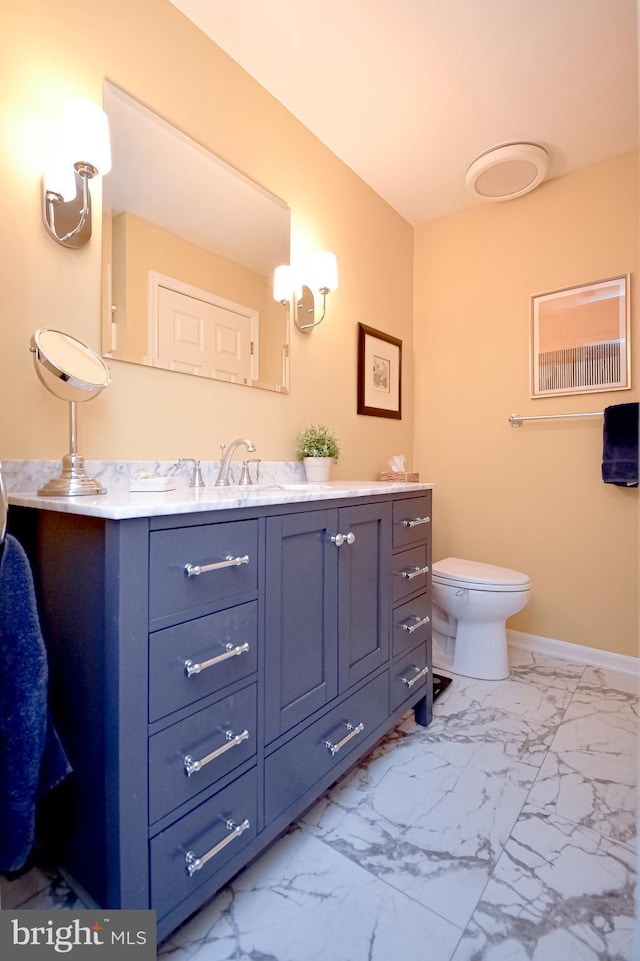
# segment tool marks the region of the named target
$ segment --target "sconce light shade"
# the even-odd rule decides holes
[[[323,251],[314,254],[311,266],[312,280],[312,284],[315,289],[324,294],[334,291],[338,288],[338,275],[336,255],[333,252]]]
[[[62,201],[66,203],[74,199],[77,192],[75,171],[66,156],[59,152],[51,157],[44,174],[44,186],[45,192],[57,195]]]
[[[105,175],[111,170],[111,156],[108,119],[103,109],[93,102],[80,99],[70,99],[63,104],[60,132],[60,153],[68,159],[72,166],[87,165],[95,168],[96,174]]]
[[[280,265],[275,268],[273,286],[273,298],[284,305],[290,303],[294,288],[292,270],[289,265]]]
[[[108,121],[106,114],[98,105],[85,100],[73,99],[65,103],[63,107],[58,150],[48,165],[43,179],[42,194],[42,211],[43,223],[48,234],[58,243],[64,246],[77,248],[86,244],[91,237],[91,199],[87,182],[95,176],[107,174],[111,168],[111,154]]]

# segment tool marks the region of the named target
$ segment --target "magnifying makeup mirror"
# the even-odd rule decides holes
[[[53,329],[39,329],[32,335],[30,349],[34,356],[34,365],[38,378],[49,391],[59,398],[69,403],[70,452],[62,458],[62,472],[59,477],[51,479],[38,491],[38,495],[53,496],[104,494],[107,490],[95,480],[86,476],[83,457],[77,453],[77,418],[76,403],[94,399],[110,382],[109,369],[98,354],[72,336]]]

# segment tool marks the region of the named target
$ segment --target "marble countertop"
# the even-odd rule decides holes
[[[244,487],[215,488],[209,487],[199,489],[189,488],[181,477],[173,490],[161,492],[133,492],[118,490],[101,495],[85,495],[60,497],[40,496],[32,492],[10,492],[8,499],[10,505],[84,515],[117,520],[123,519],[252,507],[373,495],[427,490],[436,486],[431,483],[403,483],[380,481],[332,481],[322,484],[292,483],[267,483]]]

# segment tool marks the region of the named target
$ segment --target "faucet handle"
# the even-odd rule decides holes
[[[252,459],[243,460],[242,464],[241,475],[238,484],[241,486],[248,486],[252,484],[249,467],[250,464],[254,463],[259,465],[261,459],[257,458]],[[258,479],[259,467],[256,470],[256,482]]]
[[[180,458],[177,464],[182,464],[189,463],[193,464],[193,470],[189,482],[189,486],[195,488],[203,488],[205,485],[202,475],[200,463],[200,460],[195,458]]]

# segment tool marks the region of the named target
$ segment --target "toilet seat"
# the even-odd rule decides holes
[[[530,589],[530,578],[522,572],[494,565],[452,557],[448,557],[433,564],[432,569],[433,580],[438,584],[479,591],[489,591],[495,593],[525,591]]]

